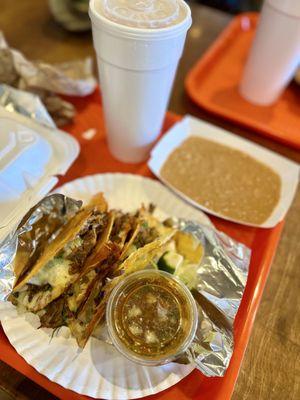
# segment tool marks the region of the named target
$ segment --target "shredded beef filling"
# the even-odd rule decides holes
[[[141,226],[140,230],[135,239],[133,243],[137,248],[140,248],[153,241],[159,236],[157,230],[153,227],[150,228],[146,222],[144,222]]]
[[[40,286],[28,283],[27,285],[28,301],[31,302],[35,294],[41,292],[45,291],[53,289],[52,288],[50,284],[47,284],[49,283]]]
[[[80,237],[83,239],[82,245],[78,247],[68,256],[65,258],[71,261],[71,266],[69,270],[70,274],[74,274],[80,271],[81,268],[91,251],[94,247],[96,243],[97,237],[95,230],[88,230],[85,234],[85,235]]]
[[[40,318],[41,327],[53,328],[54,329],[63,326],[65,322],[63,310],[64,310],[65,300],[64,296],[62,296],[57,299],[51,302],[44,310],[45,312]]]
[[[79,236],[82,240],[82,245],[74,249],[66,258],[71,261],[71,266],[69,270],[70,274],[74,274],[79,272],[81,268],[88,256],[91,252],[95,245],[97,240],[97,236],[99,236],[105,227],[108,221],[108,218],[106,214],[100,214],[95,212],[80,231]]]
[[[120,236],[124,231],[129,233],[132,229],[132,228],[135,224],[135,217],[127,213],[116,217],[112,230],[111,235],[110,237],[112,242],[118,243],[122,240]]]

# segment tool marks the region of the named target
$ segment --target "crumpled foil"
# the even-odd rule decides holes
[[[184,363],[184,358],[195,363],[197,368],[206,376],[223,376],[229,364],[233,351],[234,344],[233,331],[233,325],[243,294],[246,284],[251,254],[250,249],[213,228],[190,221],[179,220],[178,228],[195,236],[203,243],[205,251],[204,256],[197,270],[198,281],[197,288],[192,290],[193,295],[197,302],[199,319],[196,335],[193,342],[180,361]]]
[[[56,128],[56,125],[38,96],[31,93],[16,89],[5,84],[0,84],[0,105],[8,111],[11,112],[16,112],[21,114],[37,122],[42,125],[52,128]]]
[[[50,114],[58,126],[68,122],[74,117],[75,113],[74,106],[70,103],[56,95],[59,94],[73,96],[85,96],[90,94],[95,90],[97,82],[93,75],[93,67],[91,58],[52,65],[39,61],[30,61],[20,52],[9,47],[5,40],[3,33],[0,31],[0,82],[16,88],[34,93],[39,96]]]
[[[22,264],[28,267],[28,262],[33,264],[47,244],[55,238],[65,223],[80,209],[82,202],[67,197],[61,194],[53,194],[44,198],[29,211],[22,220],[15,231],[10,234],[1,244],[0,251],[0,301],[4,301],[10,293],[14,284],[17,272],[15,270],[16,259],[17,255],[22,259]]]
[[[202,260],[197,269],[198,282],[197,286],[192,292],[197,302],[199,319],[196,335],[190,347],[176,362],[181,363],[192,362],[205,376],[223,376],[229,364],[234,349],[233,325],[243,294],[246,284],[251,253],[247,247],[215,229],[214,227],[202,225],[192,221],[172,219],[172,225],[183,231],[188,232],[196,236],[204,246],[205,252]],[[54,194],[45,198],[24,217],[16,231],[7,239],[0,249],[0,300],[5,300],[12,288],[15,277],[16,253],[21,252],[22,260],[29,262],[33,262],[45,244],[57,236],[59,223],[64,222],[80,208],[82,203],[58,194]],[[100,335],[101,340],[111,342],[104,334]],[[45,229],[45,220],[52,221]]]

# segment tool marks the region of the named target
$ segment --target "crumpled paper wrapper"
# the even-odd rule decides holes
[[[198,327],[194,340],[186,352],[174,362],[183,363],[192,362],[205,376],[223,376],[229,364],[234,348],[233,325],[235,317],[242,299],[247,279],[251,252],[247,247],[213,228],[192,221],[171,219],[171,223],[179,229],[195,235],[203,244],[205,251],[202,261],[197,267],[197,285],[191,290],[198,305]],[[55,227],[59,226],[59,221],[63,221],[75,212],[82,204],[62,195],[54,194],[45,198],[24,217],[15,233],[8,238],[0,250],[0,301],[4,301],[12,289],[15,278],[18,274],[16,266],[32,262],[42,249],[46,242],[52,240],[57,231]],[[109,339],[102,334],[100,339],[109,343]],[[22,254],[22,262],[18,263],[19,254]]]
[[[20,52],[9,47],[5,40],[3,33],[0,32],[0,82],[19,89],[29,91],[39,96],[57,125],[60,126],[72,120],[75,114],[74,106],[70,103],[60,98],[57,94],[72,96],[85,96],[91,94],[95,89],[97,83],[92,72],[92,59],[88,58],[81,60],[52,65],[39,61],[33,62],[29,60]]]

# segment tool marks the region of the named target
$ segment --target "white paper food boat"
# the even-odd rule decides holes
[[[190,116],[187,116],[177,123],[164,135],[151,152],[151,157],[148,163],[149,168],[157,177],[182,198],[191,204],[209,213],[230,221],[237,222],[246,225],[267,228],[273,227],[283,219],[287,212],[293,200],[297,187],[299,179],[299,165],[277,154],[214,125],[208,123]],[[280,198],[275,208],[269,218],[263,224],[252,224],[230,218],[214,211],[199,204],[174,187],[160,175],[160,171],[164,163],[172,151],[179,146],[184,140],[191,136],[198,136],[230,147],[234,149],[242,151],[273,169],[280,177],[282,182]]]

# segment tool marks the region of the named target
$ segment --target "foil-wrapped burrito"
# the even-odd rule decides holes
[[[196,301],[198,312],[198,325],[195,337],[185,352],[174,360],[179,363],[193,362],[205,376],[223,376],[228,366],[234,349],[233,326],[246,284],[251,250],[212,227],[185,220],[171,219],[161,222],[155,216],[153,205],[143,206],[134,213],[124,213],[118,210],[110,210],[102,194],[96,196],[83,208],[81,202],[55,193],[45,198],[26,214],[16,230],[2,243],[0,251],[0,301],[11,301],[21,312],[33,312],[39,316],[41,326],[56,329],[66,325],[80,347],[84,347],[90,336],[101,326],[105,326],[105,308],[113,289],[128,275],[145,268],[164,269],[186,284]],[[170,254],[175,254],[176,263],[168,262]]]

